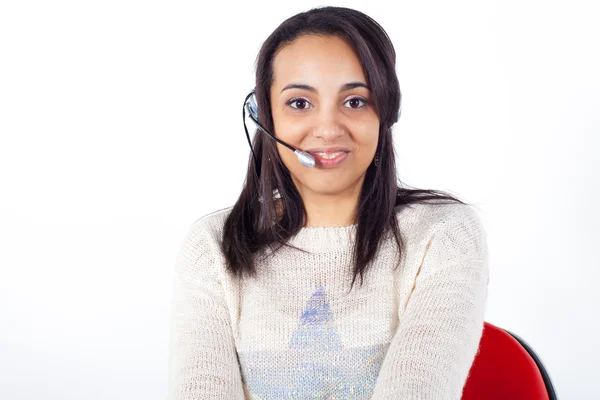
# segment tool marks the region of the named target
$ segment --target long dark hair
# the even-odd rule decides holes
[[[356,239],[353,252],[354,276],[351,288],[357,276],[361,275],[361,286],[364,272],[376,254],[383,236],[390,228],[394,236],[401,256],[404,243],[396,218],[397,207],[402,207],[431,200],[445,200],[466,204],[462,201],[446,193],[436,190],[408,189],[397,177],[391,126],[395,122],[401,99],[401,94],[395,68],[396,54],[388,35],[378,23],[363,13],[349,8],[326,6],[300,13],[287,19],[269,36],[260,49],[256,62],[256,99],[259,109],[259,121],[269,132],[273,132],[273,124],[270,106],[270,90],[273,79],[273,60],[278,51],[302,35],[313,35],[336,36],[345,40],[355,51],[363,67],[375,101],[374,107],[380,120],[378,147],[376,151],[379,166],[372,164],[368,167],[359,199],[356,221]],[[306,210],[302,199],[291,178],[289,171],[280,158],[274,141],[257,131],[252,142],[256,159],[250,157],[245,181],[241,194],[225,220],[221,248],[226,260],[228,270],[238,276],[248,275],[254,277],[256,273],[255,256],[259,251],[276,243],[280,245],[274,251],[285,245],[306,251],[287,244],[287,240],[300,231],[304,224]]]

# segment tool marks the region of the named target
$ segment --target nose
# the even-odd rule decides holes
[[[313,131],[313,136],[314,136],[328,142],[333,142],[347,132],[341,120],[343,117],[341,110],[336,110],[334,105],[326,110],[318,113],[315,117],[315,125]]]

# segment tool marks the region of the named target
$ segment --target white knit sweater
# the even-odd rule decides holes
[[[459,400],[483,332],[489,276],[486,234],[476,211],[470,205],[456,204],[415,204],[396,213],[406,245],[399,268],[396,241],[389,235],[374,262],[365,273],[362,288],[359,275],[351,292],[352,268],[349,263],[357,225],[342,227],[305,227],[288,242],[308,251],[310,255],[285,246],[259,263],[258,279],[248,278],[241,281],[225,270],[225,260],[218,246],[224,221],[232,207],[207,215],[193,223],[182,244],[176,263],[175,293],[172,306],[169,400],[230,399],[252,399],[273,400],[292,399]]]

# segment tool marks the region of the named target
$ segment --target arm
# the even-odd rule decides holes
[[[244,399],[241,376],[227,308],[222,287],[219,280],[219,265],[215,256],[216,247],[212,244],[200,221],[193,224],[182,244],[176,259],[174,295],[172,305],[169,370],[169,400],[230,399]]]
[[[471,207],[458,204],[445,208],[443,214],[428,233],[427,244],[412,292],[399,319],[399,325],[384,359],[377,379],[371,400],[459,400],[470,369],[476,355],[483,330],[489,276],[487,243],[484,229],[478,216]]]

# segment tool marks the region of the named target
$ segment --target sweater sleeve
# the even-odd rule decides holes
[[[427,235],[427,243],[413,287],[399,319],[399,324],[385,356],[370,400],[460,400],[468,374],[477,352],[482,334],[487,297],[489,276],[487,243],[485,231],[477,214],[467,205],[453,204],[438,218]]]
[[[216,248],[199,219],[189,230],[180,248],[175,265],[175,284],[171,310],[170,354],[169,363],[169,400],[227,399],[244,400],[240,370],[227,307],[220,279],[221,266],[215,256]]]

